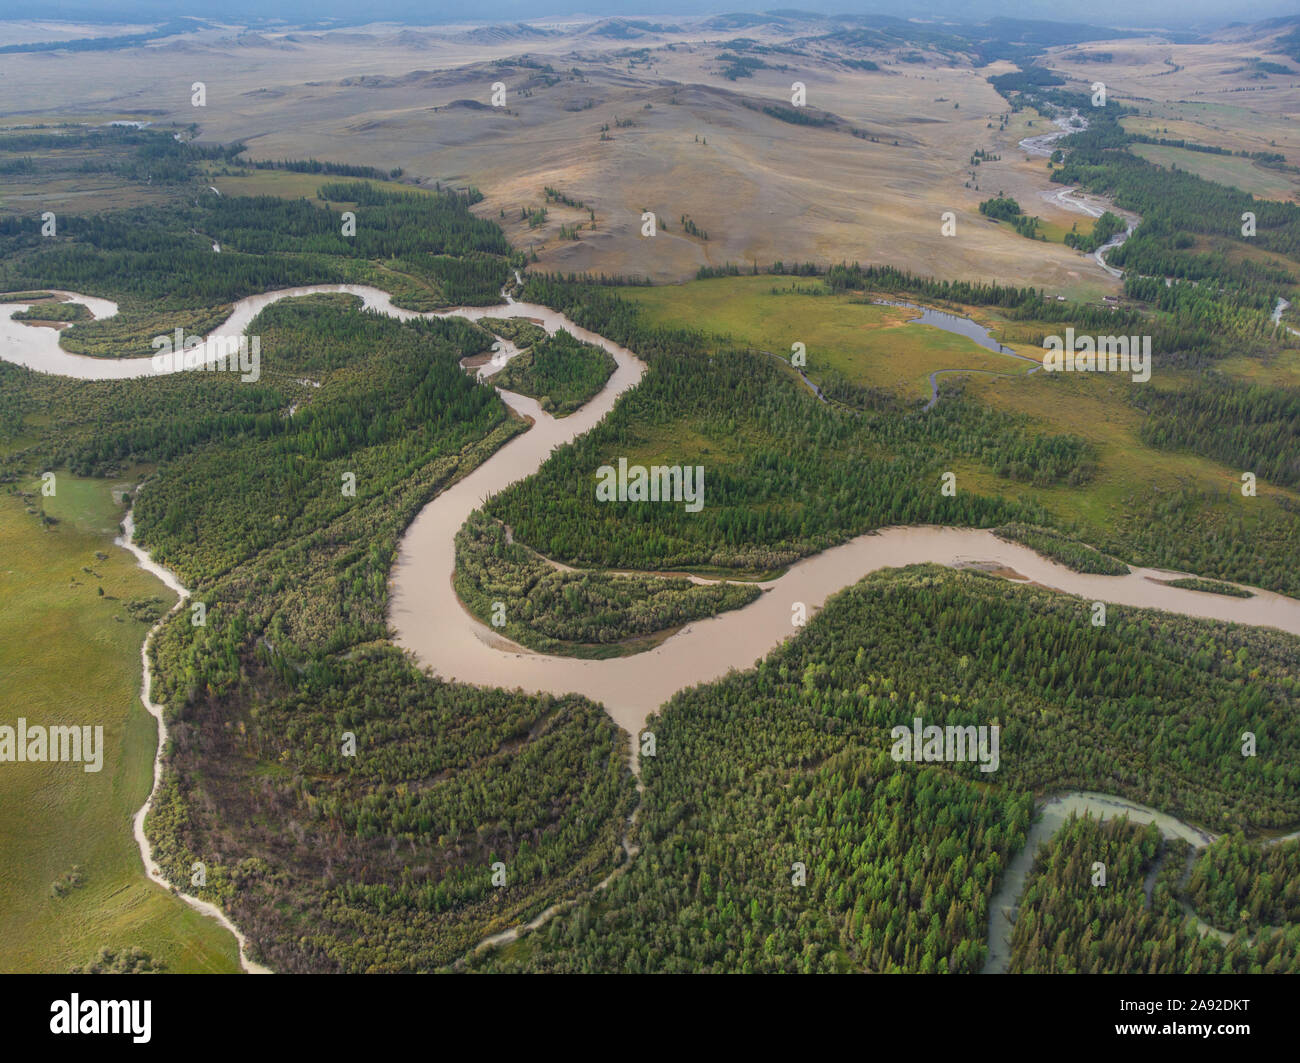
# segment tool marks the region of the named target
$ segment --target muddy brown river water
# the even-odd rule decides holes
[[[1075,573],[1020,545],[1002,541],[986,530],[929,526],[888,528],[861,536],[792,565],[780,578],[759,584],[765,593],[746,607],[688,625],[654,649],[634,656],[595,661],[536,654],[503,638],[465,611],[453,589],[454,537],[466,518],[491,495],[536,472],[552,451],[593,428],[642,377],[645,365],[632,353],[543,306],[510,301],[503,305],[440,312],[470,318],[527,316],[552,332],[560,327],[609,351],[618,365],[605,388],[580,411],[558,420],[530,398],[499,390],[509,407],[534,422],[530,430],[507,443],[472,473],[430,501],[406,530],[391,576],[389,621],[395,641],[446,680],[556,694],[579,692],[604,705],[610,716],[634,738],[650,715],[678,690],[747,668],[796,631],[790,617],[797,601],[811,613],[838,591],[876,570],[927,562],[950,566],[985,565],[1012,570],[1029,582],[1079,597],[1080,623],[1087,623],[1093,600],[1120,607],[1154,608],[1217,621],[1271,627],[1300,636],[1300,600],[1253,588],[1252,598],[1234,598],[1171,587],[1154,581],[1187,574],[1135,568],[1125,577]],[[1206,834],[1156,810],[1106,795],[1075,792],[1047,800],[1023,851],[1010,863],[990,910],[990,971],[1005,969],[1011,912],[1038,844],[1057,830],[1070,810],[1126,814],[1203,845]],[[40,371],[83,379],[128,379],[158,375],[150,358],[110,360],[72,354],[59,347],[57,330],[12,322],[10,314],[28,304],[0,304],[0,358]],[[351,292],[368,307],[404,319],[428,316],[396,308],[383,290],[360,285],[322,285],[271,292],[239,301],[216,335],[237,337],[264,307],[281,299],[323,292]],[[175,590],[181,585],[132,541],[129,519],[124,544]],[[114,315],[117,307],[107,300],[58,293],[89,307],[96,318]],[[135,825],[146,867],[160,877],[141,830],[144,808]],[[146,656],[143,699],[161,723],[161,712],[148,700],[149,676]],[[212,906],[186,897],[194,905],[232,925]]]

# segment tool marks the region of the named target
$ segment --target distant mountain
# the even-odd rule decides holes
[[[151,23],[182,15],[231,22],[315,28],[385,22],[413,25],[461,25],[474,20],[521,20],[579,13],[594,18],[650,19],[655,22],[709,16],[725,19],[749,18],[753,21],[718,25],[722,29],[761,25],[774,19],[808,20],[822,19],[848,9],[904,17],[922,17],[974,23],[1003,16],[1009,8],[1024,18],[1048,20],[1066,10],[1057,0],[1018,0],[1013,6],[1002,0],[929,0],[923,5],[895,0],[814,0],[824,13],[779,8],[764,11],[763,0],[585,0],[570,5],[523,0],[485,0],[471,10],[422,0],[381,0],[360,6],[347,0],[224,0],[214,7],[210,0],[62,0],[55,6],[48,0],[5,0],[4,18],[49,20],[56,10],[58,18],[81,23]],[[1210,29],[1241,18],[1241,0],[1149,0],[1137,6],[1124,0],[1099,0],[1087,6],[1088,16],[1096,21],[1135,26],[1198,27]],[[1294,13],[1294,0],[1255,0],[1250,9],[1259,17],[1284,17]]]
[[[681,26],[665,25],[638,20],[619,18],[611,18],[593,24],[579,31],[579,35],[605,38],[615,40],[628,40],[637,39],[647,36],[660,36],[668,34],[679,34],[683,32]]]
[[[1212,40],[1235,43],[1250,44],[1263,52],[1283,55],[1296,62],[1300,62],[1300,14],[1267,19],[1252,23],[1235,23],[1222,27],[1210,36]]]
[[[449,39],[471,43],[494,44],[526,40],[544,39],[556,35],[552,32],[523,23],[518,22],[511,24],[490,25],[451,35]]]
[[[746,29],[764,25],[785,23],[789,20],[776,12],[770,12],[761,14],[741,13],[734,13],[718,15],[707,19],[701,24],[703,28],[710,30],[723,30]]]
[[[815,43],[849,49],[893,50],[901,47],[936,52],[949,57],[969,56],[978,66],[1005,59],[1024,64],[1050,47],[1145,36],[1145,32],[1081,24],[999,17],[980,23],[967,23],[937,19],[921,23],[886,15],[836,16],[839,27],[826,33],[807,39],[806,43]],[[1199,39],[1195,34],[1177,35],[1188,40]]]
[[[166,37],[189,33],[199,28],[192,20],[176,19],[135,34],[88,37],[57,41],[22,43],[0,47],[0,53],[36,52],[65,50],[70,51],[105,51],[139,46]]]

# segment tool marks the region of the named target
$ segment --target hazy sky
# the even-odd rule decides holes
[[[411,22],[429,22],[532,18],[576,13],[660,16],[789,8],[827,13],[885,12],[905,17],[933,15],[979,20],[995,16],[1037,18],[1107,25],[1215,26],[1230,21],[1252,21],[1299,12],[1298,0],[1254,0],[1249,6],[1237,0],[1093,0],[1085,4],[1063,4],[1058,0],[932,0],[915,4],[883,0],[832,0],[805,2],[794,0],[576,0],[570,5],[563,0],[480,0],[472,6],[440,0],[239,0],[29,0],[0,0],[0,18],[82,19],[91,16],[113,21],[185,15],[213,18],[261,16],[280,17],[293,21],[332,16],[350,21],[396,19]]]

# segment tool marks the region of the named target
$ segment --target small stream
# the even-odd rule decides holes
[[[1099,266],[1113,278],[1122,278],[1124,272],[1108,264],[1105,259],[1105,253],[1121,245],[1130,237],[1141,220],[1137,215],[1118,209],[1106,199],[1077,191],[1071,185],[1058,189],[1045,190],[1041,194],[1045,200],[1065,209],[1084,214],[1095,219],[1108,211],[1124,218],[1128,223],[1125,231],[1117,234],[1093,252],[1092,256]],[[1059,116],[1053,120],[1057,131],[1024,138],[1018,146],[1028,154],[1043,157],[1050,157],[1055,149],[1055,143],[1069,134],[1088,129],[1088,120],[1075,109],[1069,117]],[[1081,125],[1072,124],[1076,118]]]
[[[1282,316],[1291,305],[1289,301],[1279,296],[1276,304],[1269,320],[1275,327],[1282,324]],[[1289,333],[1293,335],[1300,336],[1300,330],[1286,326]]]
[[[921,311],[921,316],[912,323],[931,326],[970,339],[985,349],[1030,363],[1032,367],[1022,374],[1011,371],[1001,372],[990,370],[956,368],[935,370],[929,374],[930,397],[923,409],[928,412],[937,404],[939,395],[938,386],[940,376],[973,374],[1003,376],[1028,375],[1041,369],[1042,364],[1040,360],[1017,352],[995,340],[991,331],[969,318],[904,301],[877,300],[872,300],[875,304],[909,308]]]
[[[1166,838],[1181,838],[1189,843],[1194,851],[1204,848],[1216,840],[1217,836],[1149,806],[1111,795],[1088,791],[1072,791],[1055,795],[1039,803],[1024,845],[1007,866],[989,906],[989,952],[982,973],[1005,973],[1010,963],[1012,933],[1017,912],[1016,905],[1023,892],[1039,848],[1065,826],[1070,817],[1087,815],[1103,820],[1122,815],[1134,823],[1143,825],[1154,823]],[[1184,905],[1186,913],[1194,919],[1202,935],[1211,934],[1223,942],[1231,939],[1230,935],[1199,918]],[[1262,845],[1269,846],[1300,838],[1300,832],[1266,840]]]
[[[157,723],[158,738],[153,767],[153,783],[149,794],[133,819],[133,831],[147,875],[157,886],[167,888],[189,906],[204,915],[214,919],[233,934],[238,944],[241,967],[247,974],[271,974],[271,970],[251,960],[248,955],[246,938],[219,906],[185,893],[169,884],[155,859],[144,829],[144,823],[162,780],[163,767],[162,758],[167,739],[167,730],[162,706],[151,699],[152,677],[149,660],[149,652],[156,634],[171,615],[183,608],[189,597],[189,592],[171,571],[153,561],[149,554],[134,542],[133,509],[128,511],[122,522],[123,534],[115,539],[115,543],[132,553],[139,567],[156,577],[178,596],[178,600],[169,611],[152,626],[141,648],[142,674],[141,702]]]

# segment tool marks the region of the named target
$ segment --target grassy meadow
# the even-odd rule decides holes
[[[128,602],[156,598],[169,609],[175,598],[158,580],[139,569],[128,552],[112,544],[124,508],[114,497],[131,484],[77,478],[59,472],[55,497],[41,497],[39,482],[20,485],[35,496],[30,505],[58,521],[47,528],[17,494],[0,494],[0,723],[13,727],[21,715],[31,724],[104,726],[103,768],[87,774],[79,763],[0,764],[0,917],[0,970],[62,973],[91,959],[101,948],[141,947],[171,972],[233,972],[240,969],[234,937],[146,879],[130,823],[150,789],[157,726],[140,703],[140,648],[150,625],[129,613]],[[76,867],[82,883],[57,896],[52,885],[73,880]]]
[[[1281,171],[1260,166],[1250,159],[1237,156],[1226,156],[1161,145],[1135,144],[1131,149],[1133,153],[1166,168],[1178,168],[1217,183],[1237,188],[1261,198],[1286,201],[1296,199],[1300,186],[1291,176]]]
[[[676,286],[628,289],[624,296],[643,305],[654,322],[698,327],[789,359],[792,343],[801,342],[806,346],[808,376],[815,380],[826,368],[839,372],[854,384],[892,389],[904,400],[929,399],[928,376],[934,370],[958,368],[1003,373],[1023,373],[1029,364],[992,351],[963,336],[912,322],[919,316],[917,310],[855,301],[853,297],[817,295],[821,283],[807,279],[773,276],[707,279]],[[1020,345],[1020,353],[1038,357],[1038,349]]]
[[[917,311],[860,302],[862,295],[812,295],[820,283],[809,279],[761,276],[711,279],[677,286],[627,289],[619,294],[642,305],[650,323],[697,328],[788,357],[792,342],[806,343],[809,378],[830,367],[857,384],[891,389],[907,401],[929,397],[928,374],[935,369],[993,370],[1015,376],[970,375],[946,380],[962,380],[966,395],[987,406],[1028,417],[1044,433],[1078,435],[1097,446],[1097,474],[1087,484],[1039,486],[1008,480],[982,465],[956,459],[950,464],[964,488],[981,494],[1037,500],[1064,526],[1075,526],[1088,542],[1104,542],[1138,519],[1153,495],[1189,488],[1222,493],[1206,520],[1240,522],[1249,529],[1274,507],[1259,507],[1259,500],[1281,497],[1298,502],[1300,494],[1260,482],[1258,500],[1240,496],[1240,470],[1188,452],[1158,449],[1145,444],[1138,435],[1145,415],[1128,401],[1129,387],[1171,387],[1190,379],[1180,372],[1156,372],[1148,383],[1136,386],[1121,374],[1027,373],[1028,363],[998,355],[961,336],[911,322]],[[1268,365],[1244,357],[1225,362],[1222,369],[1244,379],[1288,383],[1300,360],[1300,352],[1287,350]],[[1001,322],[995,310],[969,307],[957,310],[998,334]],[[680,438],[685,426],[658,426],[664,442]],[[1041,347],[1009,343],[1020,354],[1041,358]],[[644,458],[659,457],[654,446],[646,445]]]

